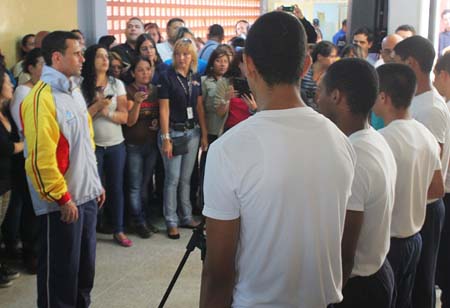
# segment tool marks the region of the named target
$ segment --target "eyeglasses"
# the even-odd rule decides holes
[[[141,46],[140,51],[145,52],[147,52],[155,49],[157,49],[153,46],[149,47],[142,47]]]

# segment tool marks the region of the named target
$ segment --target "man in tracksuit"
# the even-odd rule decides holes
[[[104,203],[104,192],[97,170],[94,148],[92,126],[81,91],[71,81],[70,77],[79,76],[84,59],[78,41],[78,37],[69,32],[55,31],[46,36],[42,44],[42,51],[46,63],[40,80],[34,87],[21,106],[21,114],[26,144],[26,170],[35,212],[40,217],[42,237],[38,268],[38,307],[88,307],[94,278],[96,242],[95,233],[97,206]]]

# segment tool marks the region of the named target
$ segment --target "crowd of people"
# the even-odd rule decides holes
[[[311,24],[296,5],[291,13],[276,11],[263,15],[251,26],[245,19],[236,22],[236,36],[225,44],[224,29],[219,23],[210,26],[206,43],[198,39],[181,17],[168,20],[165,41],[156,23],[145,24],[136,16],[126,23],[124,44],[116,44],[114,36],[104,36],[88,47],[80,30],[45,32],[23,36],[20,61],[9,70],[2,57],[0,67],[0,223],[6,255],[16,259],[20,255],[27,270],[38,275],[38,307],[89,306],[95,271],[96,231],[109,232],[118,246],[132,247],[129,231],[147,239],[159,231],[153,224],[160,200],[168,238],[180,239],[179,228],[196,228],[200,223],[194,214],[203,210],[207,223],[207,253],[202,279],[200,307],[253,306],[288,307],[435,307],[435,284],[442,289],[442,308],[450,307],[449,234],[450,177],[447,172],[450,158],[450,113],[445,101],[450,101],[450,54],[443,54],[433,67],[436,54],[433,45],[407,24],[383,38],[380,51],[373,53],[374,34],[367,27],[357,29],[349,36],[345,19],[331,42],[324,40],[318,21]],[[1,263],[0,287],[9,287],[20,273]]]

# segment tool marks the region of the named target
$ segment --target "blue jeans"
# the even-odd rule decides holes
[[[126,156],[126,150],[123,142],[120,144],[108,147],[102,147],[97,145],[95,153],[97,158],[98,170],[100,178],[104,177],[106,197],[106,204],[104,205],[111,209],[111,217],[114,233],[118,233],[123,232],[124,206],[123,181],[124,177],[124,171]]]
[[[194,128],[184,132],[176,131],[171,131],[170,134],[172,138],[183,136],[185,134],[189,137],[188,146],[188,153],[183,155],[173,156],[170,160],[162,153],[161,138],[158,138],[158,144],[161,150],[161,154],[163,158],[165,173],[165,177],[163,197],[163,211],[167,227],[177,227],[179,222],[177,212],[177,201],[179,201],[179,213],[181,217],[181,224],[190,223],[192,219],[192,206],[190,200],[190,182],[193,169],[197,157],[200,138],[200,128]]]
[[[136,225],[141,225],[145,223],[145,216],[143,208],[144,207],[148,206],[149,194],[149,185],[153,172],[155,166],[158,153],[158,149],[157,144],[149,142],[142,145],[136,145],[128,144],[126,145],[127,155],[127,162],[126,171],[129,203],[130,205],[131,214]]]

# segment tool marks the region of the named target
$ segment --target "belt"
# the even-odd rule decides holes
[[[184,131],[192,129],[196,127],[197,125],[196,121],[192,120],[188,120],[185,122],[175,123],[171,123],[170,127],[175,131]]]

